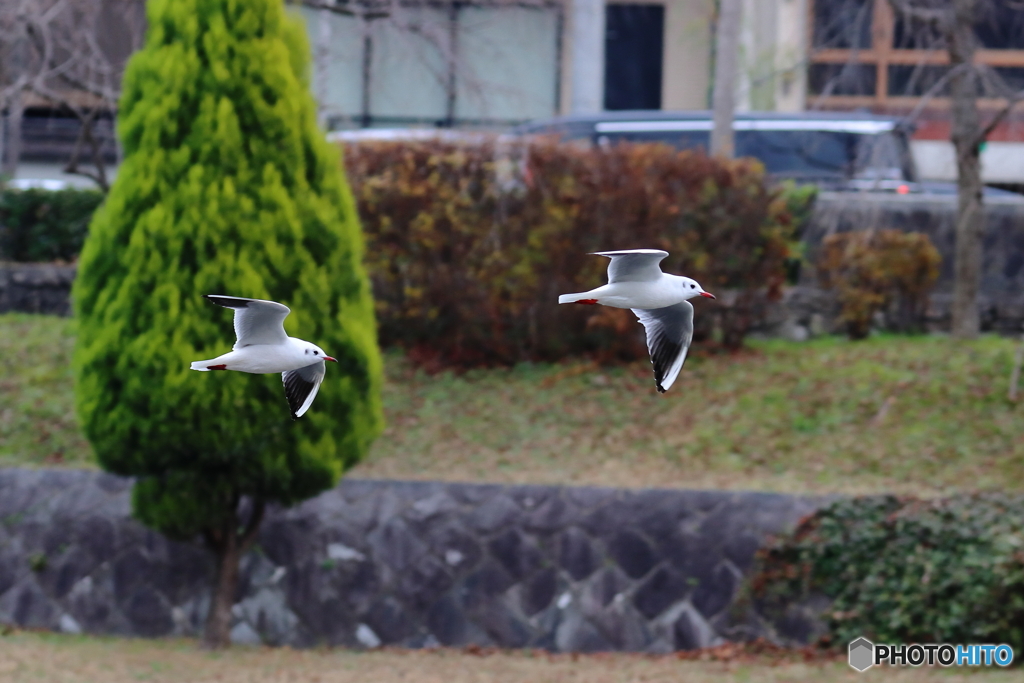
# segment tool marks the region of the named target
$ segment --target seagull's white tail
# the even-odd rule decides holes
[[[195,361],[191,363],[190,369],[200,371],[210,371],[209,364],[213,362],[212,360],[203,360],[201,361]]]
[[[582,299],[588,298],[589,292],[581,293],[564,294],[559,296],[558,302],[559,304],[574,303]]]

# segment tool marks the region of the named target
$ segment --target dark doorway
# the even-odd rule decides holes
[[[604,104],[606,110],[641,109],[661,109],[661,100],[663,49],[664,6],[651,4],[608,4],[606,10]]]

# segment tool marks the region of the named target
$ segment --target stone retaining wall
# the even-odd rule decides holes
[[[659,652],[693,648],[762,635],[789,642],[803,642],[817,634],[814,619],[791,609],[782,625],[767,624],[750,606],[737,604],[738,587],[766,536],[786,530],[826,501],[778,494],[732,492],[345,480],[336,488],[293,509],[269,511],[255,549],[244,558],[231,638],[239,643],[362,645],[539,647],[555,651],[617,650]],[[210,556],[198,546],[170,542],[129,518],[130,481],[92,471],[0,470],[0,623],[70,632],[149,636],[198,635],[209,599]]]
[[[9,312],[18,312],[71,315],[70,292],[76,271],[75,265],[0,262],[0,313]]]

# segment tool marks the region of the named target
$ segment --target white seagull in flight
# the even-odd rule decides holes
[[[699,296],[714,299],[713,295],[705,291],[697,282],[690,278],[663,273],[659,264],[668,254],[665,250],[637,249],[594,253],[611,259],[608,268],[608,284],[586,292],[559,296],[559,304],[570,303],[600,305],[631,309],[645,327],[648,346],[658,392],[664,392],[672,386],[682,368],[693,335],[693,306],[686,300]]]
[[[212,302],[223,307],[234,309],[234,326],[237,339],[232,351],[213,359],[191,362],[191,369],[199,371],[230,370],[258,374],[282,373],[285,392],[294,419],[302,416],[309,408],[325,375],[325,361],[338,362],[313,343],[287,336],[282,323],[291,311],[288,307],[272,301],[215,295],[203,295]]]

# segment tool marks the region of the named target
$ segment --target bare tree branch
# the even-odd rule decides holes
[[[905,17],[934,25],[941,25],[949,20],[949,13],[947,9],[943,8],[922,7],[918,5],[914,4],[912,0],[889,0],[890,4],[897,13],[901,14]]]
[[[102,139],[97,138],[95,124],[101,114],[115,114],[120,92],[120,82],[127,57],[142,44],[144,29],[144,0],[1,0],[0,5],[0,109],[6,109],[13,100],[29,92],[58,110],[70,112],[80,121],[79,137],[66,167],[67,171],[89,177],[103,189],[107,188]],[[95,172],[83,170],[80,165],[87,157],[96,168]],[[86,145],[91,152],[85,156]]]
[[[923,94],[913,110],[906,115],[903,120],[908,123],[913,122],[930,102],[935,97],[947,86],[950,80],[968,67],[968,65],[959,65],[948,70]]]

